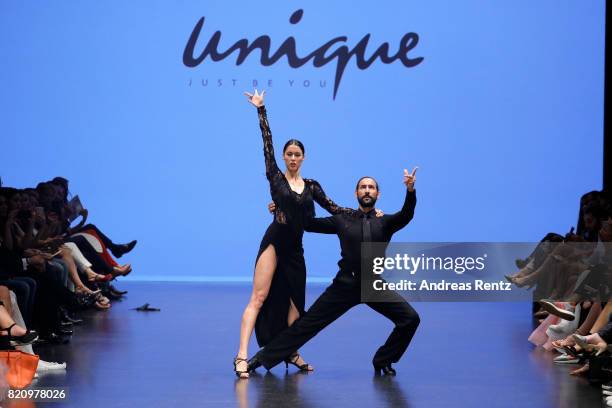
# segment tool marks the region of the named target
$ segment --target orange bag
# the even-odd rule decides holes
[[[26,353],[19,351],[0,351],[0,363],[4,363],[7,367],[6,379],[10,388],[25,388],[31,383],[35,375],[39,360],[39,356]]]

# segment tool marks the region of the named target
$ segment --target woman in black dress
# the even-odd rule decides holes
[[[331,214],[355,212],[351,209],[339,207],[327,197],[317,181],[301,177],[300,170],[304,157],[304,146],[297,139],[288,140],[283,149],[283,157],[287,169],[284,175],[278,167],[275,159],[270,128],[267,120],[264,98],[265,91],[259,94],[256,89],[254,94],[245,93],[251,103],[257,108],[264,146],[266,173],[270,186],[271,196],[276,206],[273,221],[268,227],[260,245],[255,267],[252,295],[242,317],[239,351],[234,361],[234,367],[237,377],[248,378],[247,365],[246,361],[248,344],[254,327],[259,346],[263,347],[276,335],[293,323],[304,311],[306,273],[302,242],[305,220],[314,217],[314,200]],[[302,360],[299,354],[295,353],[286,363],[295,365],[302,370],[311,371],[313,368]]]

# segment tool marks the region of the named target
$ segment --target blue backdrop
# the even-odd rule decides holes
[[[580,194],[601,187],[605,1],[582,2],[550,0],[493,2],[484,0],[379,2],[317,1],[302,2],[146,1],[1,2],[0,8],[1,90],[0,175],[7,186],[27,187],[60,174],[70,180],[71,191],[80,196],[94,222],[117,241],[140,240],[136,250],[126,258],[135,265],[134,279],[250,279],[259,241],[270,219],[266,209],[269,198],[256,111],[241,95],[258,81],[258,89],[266,89],[268,114],[279,159],[281,146],[288,138],[300,138],[308,149],[302,175],[317,179],[333,199],[345,206],[354,206],[353,186],[359,175],[372,174],[381,182],[382,196],[377,206],[387,212],[398,210],[403,200],[402,169],[420,165],[417,184],[419,200],[414,221],[394,238],[398,241],[534,241],[549,231],[566,232],[576,221]],[[221,30],[220,51],[240,40],[269,35],[274,51],[289,36],[295,37],[297,53],[303,57],[336,36],[346,36],[349,48],[371,33],[367,56],[385,41],[394,55],[404,33],[417,32],[420,41],[408,55],[425,59],[413,68],[377,61],[362,71],[350,60],[335,100],[333,94],[335,64],[289,68],[285,57],[272,66],[262,67],[256,50],[238,67],[235,54],[217,63],[207,59],[194,69],[183,65],[183,51],[195,23],[204,15],[205,21],[196,50],[201,51],[215,31]],[[336,270],[338,247],[336,237],[307,235],[304,241],[309,277],[328,279]],[[289,16],[298,9],[305,11],[299,24],[289,24]]]

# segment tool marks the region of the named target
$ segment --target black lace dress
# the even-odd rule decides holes
[[[258,316],[255,327],[256,337],[261,348],[288,326],[287,322],[290,298],[301,315],[304,315],[306,272],[302,242],[305,220],[315,216],[314,201],[332,214],[345,213],[354,213],[353,209],[340,207],[327,197],[317,181],[310,179],[304,179],[305,185],[301,195],[292,190],[286,178],[277,165],[274,154],[272,136],[267,119],[265,106],[258,108],[259,121],[263,139],[266,170],[266,176],[269,182],[271,195],[276,207],[273,222],[269,225],[261,242],[256,262],[264,250],[270,245],[274,246],[277,259],[277,266],[272,281],[269,293]]]

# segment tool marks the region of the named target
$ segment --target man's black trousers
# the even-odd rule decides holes
[[[256,354],[258,359],[268,370],[286,359],[328,325],[352,308],[361,303],[361,291],[358,279],[340,277],[336,279],[314,303],[305,314],[295,321],[293,325],[281,333]],[[375,353],[373,360],[374,366],[382,366],[399,361],[412,339],[420,322],[419,314],[396,292],[387,291],[383,296],[390,301],[380,302],[365,302],[368,306],[391,320],[396,325],[387,340]]]

